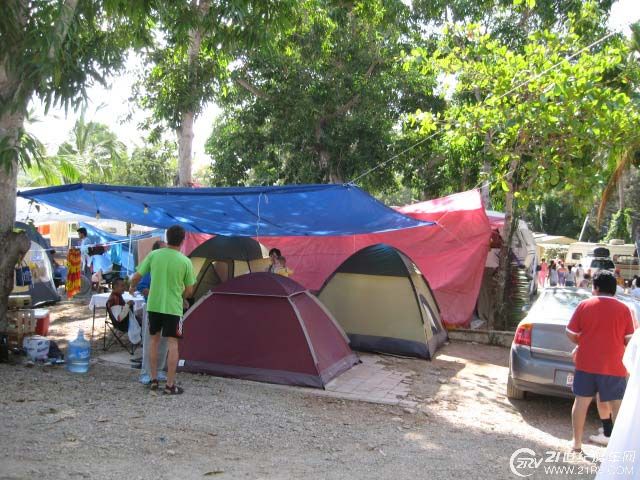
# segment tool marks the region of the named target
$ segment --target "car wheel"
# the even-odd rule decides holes
[[[507,385],[507,398],[517,400],[521,400],[525,399],[526,392],[515,387],[512,380],[511,376],[509,375]]]

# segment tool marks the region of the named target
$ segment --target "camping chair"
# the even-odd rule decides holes
[[[104,325],[103,348],[104,351],[108,351],[111,347],[117,343],[131,355],[133,355],[138,345],[132,343],[128,340],[127,331],[122,329],[121,322],[117,322],[110,308],[106,306],[106,312]],[[135,318],[129,318],[129,321],[136,321]],[[110,331],[111,334],[110,339],[108,339]]]

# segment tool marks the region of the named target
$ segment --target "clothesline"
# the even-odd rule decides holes
[[[150,234],[143,237],[139,237],[134,239],[133,236],[130,236],[120,240],[114,240],[110,241],[93,243],[80,246],[81,245],[72,246],[71,248],[91,247],[104,246],[110,246],[122,244],[129,244],[131,247],[131,243],[152,238],[158,234]]]

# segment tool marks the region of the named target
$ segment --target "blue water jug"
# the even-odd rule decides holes
[[[84,333],[82,329],[79,329],[77,338],[69,342],[66,361],[67,370],[76,373],[85,373],[89,370],[90,356],[90,343],[84,337]]]

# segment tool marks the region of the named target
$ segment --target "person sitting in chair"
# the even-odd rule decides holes
[[[286,265],[286,258],[282,256],[280,256],[277,261],[277,266],[274,272],[274,273],[287,277],[291,276],[293,274],[293,270],[289,269]]]
[[[266,270],[266,272],[271,273],[276,273],[276,269],[279,267],[278,262],[278,260],[282,255],[280,250],[276,248],[271,248],[269,252],[269,257],[271,262],[269,266]]]
[[[113,282],[113,288],[106,305],[109,316],[115,327],[122,332],[128,332],[129,324],[129,316],[133,311],[134,302],[130,300],[126,303],[123,297],[126,287],[124,279],[120,278],[116,278]]]

